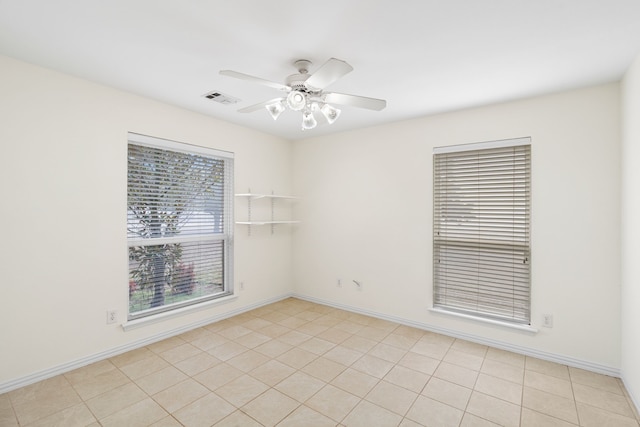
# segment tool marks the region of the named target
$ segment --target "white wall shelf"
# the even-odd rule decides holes
[[[298,198],[294,196],[273,194],[253,193],[249,190],[247,193],[238,193],[234,195],[237,197],[247,198],[247,221],[235,221],[236,224],[244,225],[248,225],[248,234],[251,235],[251,226],[271,225],[271,233],[273,234],[275,230],[275,225],[282,224],[296,224],[300,221],[290,220],[277,220],[275,217],[275,204],[277,200],[294,200]],[[261,199],[267,199],[271,201],[271,218],[267,220],[257,219],[252,219],[252,201],[258,200]]]

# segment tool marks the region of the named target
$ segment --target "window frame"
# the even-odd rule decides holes
[[[433,148],[433,310],[486,321],[503,323],[515,326],[531,326],[531,137]],[[512,183],[512,198],[500,200],[500,210],[504,210],[503,202],[512,210],[512,236],[505,235],[504,230],[507,218],[505,213],[495,213],[495,199],[498,190],[501,198],[509,191],[504,189],[496,190],[496,179],[499,185],[507,185],[510,178]],[[491,159],[496,153],[510,151],[523,163],[516,168],[514,159],[512,177],[508,178],[509,174],[503,175],[503,164]],[[489,179],[486,170],[481,168],[487,165],[500,168],[501,177],[497,178],[494,172]],[[478,158],[478,171],[474,174],[469,166],[474,163],[468,159],[475,154],[486,157]],[[509,297],[509,285],[512,293],[513,306],[504,308],[502,304]],[[475,191],[469,183],[474,176],[478,180]],[[511,265],[513,269],[510,277],[506,272]],[[446,159],[451,159],[451,165],[446,164]],[[473,290],[477,293],[473,302]],[[464,173],[460,168],[464,163]]]
[[[197,296],[180,302],[166,304],[156,307],[131,312],[131,293],[129,293],[127,308],[127,322],[146,320],[163,315],[181,312],[188,308],[201,306],[214,300],[223,299],[234,295],[233,276],[234,206],[234,153],[135,133],[128,132],[127,153],[132,145],[177,153],[201,156],[224,162],[224,167],[222,188],[221,227],[219,232],[195,233],[165,237],[155,237],[151,238],[131,237],[127,230],[127,245],[129,256],[132,247],[150,246],[172,244],[214,242],[221,241],[222,291],[201,296]],[[130,205],[128,200],[127,205],[127,228],[129,228]],[[128,178],[127,180],[127,194],[131,190]],[[129,159],[127,165],[127,177],[130,172]],[[129,280],[131,280],[131,264],[129,264]]]

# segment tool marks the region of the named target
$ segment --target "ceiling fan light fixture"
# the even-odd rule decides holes
[[[273,118],[274,120],[278,120],[277,119],[281,113],[285,110],[285,107],[282,100],[266,105],[267,110]]]
[[[317,122],[311,111],[307,110],[306,109],[303,113],[302,126],[302,130],[309,130],[314,128],[317,126]]]
[[[288,95],[286,101],[289,108],[295,111],[302,110],[306,105],[306,96],[303,92],[297,91],[291,91]]]
[[[341,110],[334,107],[328,104],[324,104],[320,110],[324,116],[327,120],[329,124],[333,124],[337,119],[340,116]]]

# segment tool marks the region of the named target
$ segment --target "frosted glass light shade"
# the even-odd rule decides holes
[[[337,119],[339,116],[341,112],[342,111],[336,108],[335,108],[328,104],[324,104],[320,110],[327,120],[329,124],[333,124]]]
[[[302,130],[307,130],[315,128],[317,124],[317,122],[311,111],[303,111]]]
[[[274,120],[276,120],[279,116],[285,109],[285,106],[284,106],[282,101],[278,101],[271,104],[266,105],[266,110],[270,113]]]

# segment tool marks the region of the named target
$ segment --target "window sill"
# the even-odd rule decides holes
[[[465,314],[453,312],[437,308],[429,308],[429,312],[430,311],[434,313],[466,319],[498,326],[517,330],[534,334],[540,330],[529,325],[512,324],[512,323],[489,319],[486,319]]]
[[[129,321],[122,324],[122,327],[125,332],[131,330],[141,327],[160,322],[189,313],[198,311],[209,308],[213,306],[229,302],[238,298],[237,295],[229,295],[223,297],[193,305],[165,312],[160,313],[146,317]]]

